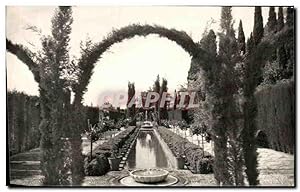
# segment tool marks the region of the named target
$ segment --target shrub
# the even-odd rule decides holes
[[[136,127],[129,127],[114,137],[100,145],[93,150],[92,159],[91,161],[90,158],[90,152],[85,159],[85,163],[84,167],[86,175],[93,176],[103,175],[109,171],[110,167],[107,157],[115,156],[119,154],[125,150],[122,148],[126,148],[128,147],[124,144],[129,144],[129,140],[130,141],[132,142],[139,130],[134,128]]]
[[[91,176],[100,176],[105,174],[109,171],[110,167],[108,160],[106,156],[102,154],[98,155],[96,155],[95,158],[90,161],[90,157],[86,157],[84,161],[84,170],[86,175]]]
[[[203,152],[202,148],[192,143],[185,138],[183,138],[175,133],[163,127],[158,127],[158,131],[173,153],[176,157],[183,157],[194,173],[200,173],[205,174],[214,172],[213,171],[213,158],[211,154],[205,151]]]

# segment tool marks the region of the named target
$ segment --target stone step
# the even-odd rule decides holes
[[[41,175],[41,170],[23,170],[11,169],[10,172],[10,178],[13,179],[18,178],[18,179],[32,176]]]
[[[10,161],[10,169],[19,170],[40,170],[40,161]]]
[[[37,181],[41,181],[44,176],[42,175],[25,176],[15,175],[11,175],[10,177],[10,181],[17,179],[23,179],[28,178],[29,180],[29,177],[32,183],[33,183]]]
[[[37,161],[41,160],[40,152],[39,152],[33,151],[35,152],[29,152],[17,154],[13,156],[10,157],[10,161]]]

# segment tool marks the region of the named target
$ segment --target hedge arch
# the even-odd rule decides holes
[[[71,166],[72,180],[72,184],[80,184],[84,176],[83,165],[83,157],[81,153],[81,134],[84,126],[86,126],[82,119],[83,114],[82,111],[83,106],[82,102],[84,93],[87,91],[87,87],[90,81],[93,71],[95,65],[105,51],[107,51],[113,44],[121,42],[125,39],[129,39],[138,36],[146,36],[152,34],[156,34],[160,37],[166,38],[177,43],[180,46],[192,57],[192,60],[196,61],[204,71],[209,71],[208,68],[209,64],[214,56],[209,55],[208,53],[200,48],[199,44],[194,42],[190,36],[186,32],[173,29],[169,29],[159,26],[144,25],[134,24],[115,30],[110,33],[99,43],[93,44],[85,50],[82,51],[82,55],[75,64],[77,65],[76,81],[70,82],[74,97],[73,104],[69,105],[70,93],[68,88],[64,87],[68,96],[64,96],[68,104],[67,114],[68,112],[68,126],[73,129],[68,134],[71,148],[76,150],[72,150],[70,155],[72,160]],[[26,65],[33,74],[35,81],[39,82],[40,93],[40,97],[44,107],[43,120],[40,126],[40,130],[46,133],[57,127],[52,128],[48,126],[51,121],[50,117],[51,107],[46,103],[50,101],[47,95],[52,92],[52,88],[47,86],[48,80],[43,79],[43,67],[39,62],[35,60],[34,53],[24,46],[19,44],[15,44],[6,38],[6,47],[7,51],[13,54]],[[50,175],[58,175],[58,172],[47,165],[52,165],[53,159],[51,159],[51,155],[55,155],[59,149],[52,150],[52,147],[46,147],[44,152],[42,149],[42,156],[47,162],[41,166],[50,171],[44,176],[51,179],[48,183],[56,183],[57,178]],[[42,137],[46,142],[51,140],[47,137]],[[58,146],[56,140],[52,145]],[[49,157],[48,153],[52,153]],[[61,165],[61,161],[57,164]]]
[[[89,68],[83,72],[79,76],[77,84],[75,84],[73,89],[75,93],[75,98],[74,102],[81,102],[83,95],[86,90],[91,77],[94,66],[101,57],[103,53],[109,49],[113,44],[121,42],[126,39],[130,39],[136,36],[145,36],[153,34],[156,34],[160,37],[166,38],[176,43],[184,49],[192,58],[192,59],[196,59],[199,63],[209,63],[210,56],[205,50],[201,49],[198,43],[194,42],[190,36],[184,31],[179,31],[175,29],[168,29],[164,27],[156,25],[144,25],[134,24],[118,29],[111,32],[104,38],[102,42],[93,45],[93,46],[89,53],[80,58],[78,64],[79,68]]]

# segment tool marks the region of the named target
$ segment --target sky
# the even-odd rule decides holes
[[[113,45],[109,50],[105,52],[97,63],[87,91],[84,96],[84,104],[89,105],[101,105],[98,98],[106,92],[120,91],[125,93],[127,90],[128,81],[135,82],[135,87],[137,91],[142,91],[147,90],[152,85],[158,74],[168,80],[168,87],[170,92],[187,83],[187,79],[188,71],[190,66],[191,58],[180,46],[170,40],[153,35],[145,37],[136,37]],[[221,7],[173,6],[155,6],[133,7],[124,6],[102,7],[77,6],[73,7],[73,20],[72,31],[70,45],[70,58],[79,58],[80,42],[90,38],[94,43],[99,42],[114,29],[117,29],[134,23],[147,24],[155,24],[184,31],[191,36],[195,42],[199,41],[206,28],[212,29],[217,33],[219,29],[219,23],[221,11]],[[33,51],[37,51],[41,47],[39,39],[42,36],[27,29],[28,26],[36,26],[41,30],[43,35],[49,35],[51,22],[55,7],[43,6],[8,6],[6,10],[6,37],[16,43],[23,44]],[[7,78],[7,86],[8,90],[14,90],[22,91],[30,95],[38,95],[38,84],[34,81],[33,76],[26,66],[13,55],[8,52],[6,56]],[[237,30],[240,18],[242,21],[246,38],[249,36],[253,28],[254,12],[254,7],[232,7],[232,13],[235,23],[234,28]],[[268,8],[264,7],[262,11],[264,23],[265,25],[268,15]]]

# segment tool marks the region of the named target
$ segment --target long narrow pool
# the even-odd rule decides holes
[[[144,168],[152,168],[156,167],[163,168],[167,168],[169,167],[167,159],[165,154],[156,136],[153,131],[146,131],[142,130],[144,131],[140,131],[136,141],[128,156],[127,160],[126,165],[129,169]]]

